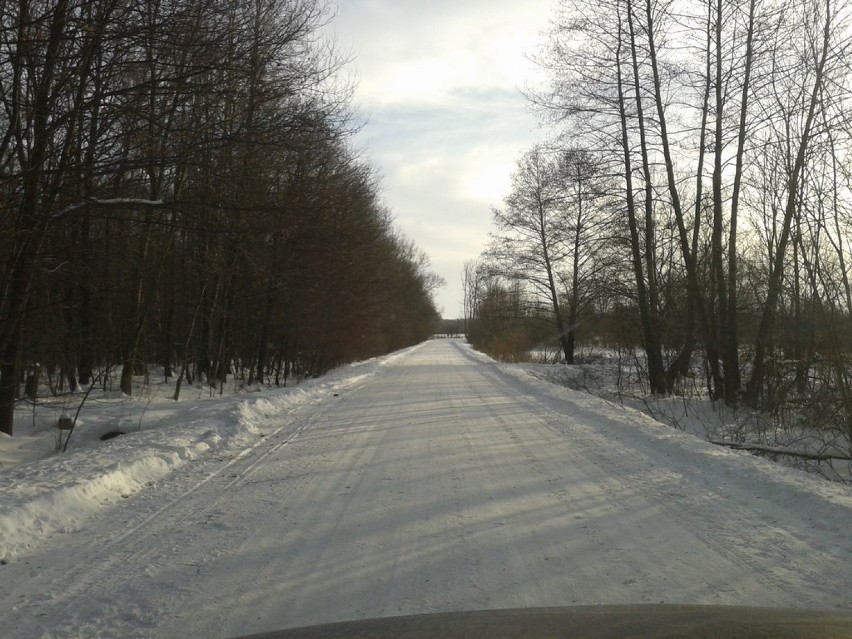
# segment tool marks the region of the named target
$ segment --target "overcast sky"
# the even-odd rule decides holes
[[[447,285],[437,293],[437,302],[445,318],[461,316],[461,271],[464,261],[478,257],[490,231],[491,207],[501,205],[517,157],[544,134],[519,91],[534,81],[535,68],[524,56],[536,51],[550,16],[552,0],[339,0],[333,26],[339,50],[352,52],[350,70],[358,80],[354,106],[367,122],[355,141],[382,174],[383,196],[402,231],[430,256],[434,270],[447,280]]]

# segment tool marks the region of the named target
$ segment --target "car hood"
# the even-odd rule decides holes
[[[385,639],[421,639],[437,637],[474,639],[535,638],[606,639],[631,637],[652,639],[663,638],[720,639],[739,637],[777,639],[852,639],[852,611],[664,604],[654,605],[643,604],[534,608],[439,613],[360,620],[289,629],[253,635],[241,639]]]

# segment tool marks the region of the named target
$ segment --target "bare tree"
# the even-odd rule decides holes
[[[566,362],[573,363],[573,347],[561,304],[558,272],[571,254],[572,247],[567,217],[563,211],[564,193],[557,162],[541,147],[534,147],[520,159],[512,179],[512,190],[505,200],[506,209],[493,209],[493,219],[497,232],[493,235],[486,255],[499,273],[508,279],[528,284],[547,301],[552,311],[556,333]]]
[[[755,341],[755,352],[751,375],[746,388],[746,396],[753,404],[760,397],[766,374],[767,351],[775,326],[778,301],[780,294],[786,256],[800,195],[802,176],[807,164],[809,150],[822,109],[827,77],[831,77],[832,66],[838,62],[837,53],[847,50],[845,45],[838,49],[838,37],[846,38],[845,31],[837,23],[840,17],[832,0],[825,0],[815,12],[812,7],[806,9],[808,16],[802,15],[805,27],[805,49],[799,57],[804,66],[794,68],[796,86],[801,89],[798,95],[793,94],[793,104],[788,103],[786,98],[780,98],[788,118],[797,117],[802,127],[794,132],[789,125],[784,127],[785,134],[782,143],[790,151],[781,226],[773,255],[766,296]]]
[[[349,150],[351,86],[337,77],[344,60],[319,35],[333,15],[326,0],[163,0],[125,2],[117,0],[24,1],[0,4],[0,236],[0,429],[10,434],[22,370],[39,361],[69,380],[91,381],[94,370],[121,366],[120,388],[132,394],[135,375],[158,361],[168,377],[176,368],[187,381],[203,376],[221,389],[227,376],[251,362],[256,380],[285,377],[295,367],[314,374],[345,359],[374,354],[427,337],[438,316],[431,297],[439,281],[420,252],[397,234],[379,198],[375,172]],[[107,389],[113,376],[99,376]]]

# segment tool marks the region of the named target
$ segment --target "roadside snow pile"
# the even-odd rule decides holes
[[[850,457],[849,441],[842,430],[818,430],[805,427],[793,420],[786,423],[770,415],[746,409],[732,410],[720,402],[713,402],[700,392],[698,386],[682,396],[652,398],[643,387],[637,371],[629,366],[613,363],[615,357],[605,351],[586,355],[587,362],[574,365],[534,363],[500,364],[503,370],[516,376],[528,376],[564,388],[579,391],[604,399],[623,410],[636,410],[660,423],[718,445],[741,449],[801,470],[815,473],[834,481],[852,483],[852,461]]]
[[[6,561],[36,546],[52,534],[78,529],[95,513],[155,482],[186,462],[219,447],[223,439],[219,432],[225,425],[225,418],[214,426],[200,422],[179,424],[155,430],[130,434],[107,442],[98,448],[79,448],[66,454],[29,463],[2,472],[0,478],[5,488],[0,498],[0,561]]]
[[[27,424],[27,414],[17,420],[22,434],[13,438],[0,433],[0,481],[5,488],[0,493],[0,564],[33,550],[53,534],[81,529],[96,513],[160,480],[188,462],[216,452],[252,449],[266,436],[289,427],[288,415],[301,406],[309,405],[370,379],[386,359],[398,357],[398,353],[337,368],[321,378],[305,381],[294,387],[258,391],[252,400],[237,395],[202,397],[174,403],[166,393],[152,393],[142,398],[104,396],[90,399],[84,406],[68,452],[55,454],[55,436],[50,428],[59,409],[45,404],[43,418]],[[126,433],[104,442],[100,438],[104,433],[117,430]]]

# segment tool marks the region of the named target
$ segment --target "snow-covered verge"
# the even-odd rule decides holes
[[[643,386],[641,376],[635,368],[607,349],[587,349],[580,355],[581,363],[569,366],[553,362],[554,358],[547,353],[533,352],[530,362],[500,365],[507,371],[521,371],[539,380],[570,389],[584,391],[623,407],[637,410],[666,425],[713,443],[742,449],[789,466],[815,473],[832,480],[852,484],[852,445],[842,430],[816,430],[801,424],[795,415],[786,415],[784,419],[745,408],[733,411],[721,402],[710,401],[697,378],[693,389],[684,389],[683,394],[660,398],[651,397]]]
[[[296,386],[220,396],[201,386],[184,388],[179,403],[171,399],[172,387],[148,387],[137,398],[102,392],[88,398],[83,406],[67,453],[57,452],[58,435],[54,425],[59,414],[72,412],[69,408],[83,399],[81,394],[48,400],[35,408],[23,406],[16,417],[17,436],[0,435],[0,563],[7,562],[38,547],[53,534],[77,530],[100,511],[163,478],[185,464],[205,456],[235,454],[237,459],[248,453],[266,437],[291,427],[285,415],[297,408],[321,400],[342,390],[354,387],[374,375],[379,370],[418,346],[392,354],[337,368],[321,378],[303,381]],[[103,441],[101,435],[118,430],[125,434]]]
[[[755,498],[770,504],[765,513],[767,521],[774,523],[775,510],[780,507],[797,512],[809,521],[819,522],[819,528],[844,533],[852,507],[852,493],[848,486],[832,481],[813,473],[800,472],[784,467],[791,464],[777,464],[743,450],[714,445],[707,441],[707,433],[695,425],[697,419],[683,418],[695,427],[695,433],[683,428],[672,428],[665,421],[651,415],[646,406],[640,403],[634,406],[605,399],[592,392],[582,395],[565,385],[565,376],[583,374],[563,365],[513,364],[495,362],[486,355],[471,349],[467,352],[476,359],[496,364],[503,373],[524,384],[538,395],[542,406],[548,406],[548,399],[554,402],[551,408],[556,414],[564,414],[566,404],[578,419],[597,422],[600,432],[619,441],[620,445],[629,447],[637,457],[648,455],[648,468],[635,480],[650,487],[659,481],[678,480],[690,472],[705,475],[707,483],[699,487],[699,491],[712,490],[730,497],[745,484],[753,491]],[[728,517],[727,504],[720,503],[721,508],[712,517],[705,511],[702,518],[710,522],[716,517]],[[679,485],[677,490],[668,496],[675,501],[684,495],[684,485]],[[664,454],[668,468],[664,470],[654,468],[660,456]],[[804,537],[807,544],[821,546],[818,538]],[[794,531],[785,531],[782,535],[797,539],[802,535]],[[693,496],[696,502],[707,500],[707,496],[699,493]],[[623,475],[622,469],[614,465],[612,469],[613,475]],[[635,466],[638,460],[634,459],[624,465]],[[696,505],[687,501],[684,505],[687,509]],[[554,427],[560,431],[564,428],[558,422]],[[608,444],[602,439],[601,448]]]

